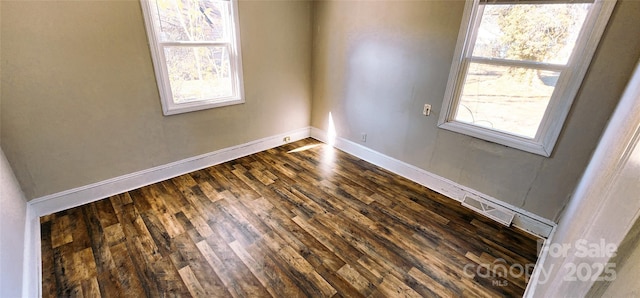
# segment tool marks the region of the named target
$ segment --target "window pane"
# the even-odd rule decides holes
[[[567,63],[573,49],[580,30],[585,20],[591,3],[581,3],[577,4],[547,4],[485,5],[472,56],[480,57],[510,59],[561,64]]]
[[[466,76],[459,104],[455,116],[455,120],[528,138],[534,138],[546,109],[560,73],[556,72],[514,67],[497,66],[475,63],[471,63]]]
[[[167,66],[173,99],[174,103],[179,103],[197,101],[231,96],[233,91],[230,70],[230,64],[228,52],[226,47],[215,47],[165,47],[164,50],[167,62]]]
[[[214,1],[210,0],[206,1],[190,0],[156,0],[151,3],[159,21],[159,35],[161,41],[226,41],[228,38],[228,13],[230,1]]]

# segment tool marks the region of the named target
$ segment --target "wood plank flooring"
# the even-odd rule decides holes
[[[65,296],[104,297],[269,297],[470,297],[522,296],[536,257],[536,238],[516,229],[506,228],[463,207],[453,200],[347,154],[311,139],[306,139],[195,172],[41,218],[43,285],[43,297]]]

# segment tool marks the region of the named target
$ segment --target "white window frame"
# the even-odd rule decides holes
[[[158,25],[156,19],[152,14],[151,1],[155,0],[140,0],[141,4],[155,72],[156,79],[159,91],[164,115],[170,115],[245,103],[242,67],[242,59],[240,41],[238,10],[238,5],[237,0],[228,0],[230,4],[228,19],[231,24],[229,32],[230,36],[228,42],[201,42],[161,41],[157,31]],[[166,60],[163,48],[169,46],[173,47],[216,46],[222,46],[227,47],[230,61],[230,68],[232,83],[232,95],[228,97],[222,97],[179,103],[174,102],[169,80]]]
[[[558,2],[564,3],[587,2],[593,2],[568,63],[560,66],[552,65],[550,70],[560,70],[561,73],[537,132],[534,138],[527,138],[455,120],[455,115],[464,83],[466,72],[471,60],[476,32],[480,24],[479,9],[480,0],[467,0],[465,6],[462,22],[451,68],[442,109],[438,122],[438,127],[547,157],[551,155],[573,101],[579,89],[617,0],[574,1],[570,0],[493,0],[487,1],[493,3],[500,2],[506,4],[538,4]],[[495,65],[514,66],[523,66],[516,62],[504,59],[484,59]]]

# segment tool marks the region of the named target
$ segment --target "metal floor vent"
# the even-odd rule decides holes
[[[467,193],[464,197],[462,201],[462,205],[475,211],[500,223],[506,226],[510,226],[515,214],[516,213],[501,206],[471,194]]]

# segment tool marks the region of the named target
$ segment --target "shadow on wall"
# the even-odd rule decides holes
[[[414,95],[413,73],[414,64],[404,49],[394,42],[392,37],[382,38],[375,36],[376,41],[366,41],[356,42],[348,57],[348,63],[345,104],[345,119],[343,119],[354,132],[369,131],[375,134],[385,134],[385,138],[395,138],[397,142],[403,140],[402,133],[409,124],[409,117],[398,117],[398,114],[405,114],[411,110],[411,102]],[[380,40],[390,41],[382,44]]]

